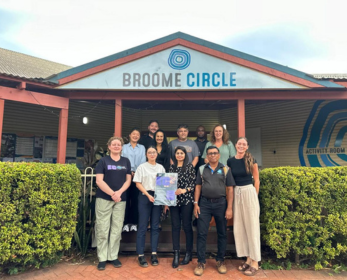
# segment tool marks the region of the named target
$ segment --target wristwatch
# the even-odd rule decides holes
[[[197,204],[198,204],[198,201],[195,201],[192,203]]]

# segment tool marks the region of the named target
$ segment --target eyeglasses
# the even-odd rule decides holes
[[[208,156],[215,156],[219,154],[218,152],[210,152],[212,153],[207,153]]]
[[[153,151],[155,152],[148,152],[149,155],[154,155],[158,152]]]

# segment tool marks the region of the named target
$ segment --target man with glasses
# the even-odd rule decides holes
[[[211,146],[207,148],[206,153],[209,163],[199,168],[196,181],[196,185],[194,197],[194,214],[197,219],[197,226],[198,230],[197,241],[197,248],[198,264],[194,271],[195,275],[200,276],[203,274],[206,262],[205,256],[207,235],[210,221],[212,216],[215,218],[218,240],[218,252],[216,257],[218,273],[225,274],[227,271],[224,261],[227,243],[227,220],[232,218],[233,190],[233,186],[235,186],[235,182],[230,170],[230,169],[219,162],[220,155],[219,150],[216,146]]]
[[[169,146],[171,158],[170,162],[173,164],[172,158],[174,158],[174,152],[176,147],[178,146],[182,146],[186,149],[190,163],[195,167],[198,162],[200,153],[198,147],[195,142],[189,139],[188,140],[188,135],[189,131],[188,126],[185,124],[179,124],[177,130],[178,139],[176,139],[170,142]]]

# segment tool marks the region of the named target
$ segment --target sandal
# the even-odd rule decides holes
[[[248,270],[244,271],[244,275],[249,276],[253,276],[257,274],[255,273],[257,273],[259,269],[257,269],[254,267],[250,266]]]
[[[250,265],[245,262],[240,266],[239,265],[238,270],[241,271],[247,271],[245,270],[249,269]]]

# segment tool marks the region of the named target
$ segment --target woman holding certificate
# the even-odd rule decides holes
[[[171,206],[169,207],[171,215],[173,247],[174,253],[174,258],[172,264],[172,268],[177,268],[179,264],[180,250],[180,240],[181,222],[182,222],[184,231],[186,236],[186,253],[184,258],[180,264],[185,265],[189,263],[192,259],[193,239],[192,219],[194,196],[195,181],[196,179],[195,170],[193,166],[189,161],[186,149],[180,145],[175,148],[175,155],[173,160],[174,164],[170,166],[169,173],[178,173],[178,181],[177,190],[175,193],[177,196],[177,206]],[[165,210],[167,212],[167,205]]]
[[[144,255],[145,244],[145,240],[147,229],[148,220],[150,219],[151,227],[151,248],[152,252],[151,259],[151,263],[154,267],[159,264],[157,256],[157,251],[159,235],[160,231],[159,226],[162,206],[152,204],[154,201],[154,193],[156,185],[156,181],[157,173],[165,173],[164,167],[156,162],[156,159],[158,154],[156,148],[153,146],[149,146],[146,152],[147,161],[138,167],[134,176],[133,180],[140,192],[138,199],[138,207],[139,215],[137,237],[136,248],[138,255],[138,262],[141,267],[148,267],[148,264]]]

